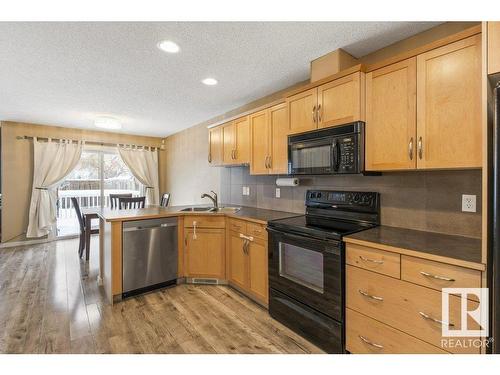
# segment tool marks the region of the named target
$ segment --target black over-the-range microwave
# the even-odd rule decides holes
[[[336,174],[359,174],[364,172],[364,153],[365,135],[364,122],[359,121],[330,128],[321,130],[316,130],[304,133],[288,136],[288,174],[293,175],[313,175]]]

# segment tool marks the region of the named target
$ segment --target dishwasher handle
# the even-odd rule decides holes
[[[176,227],[178,226],[177,223],[161,223],[163,224],[152,226],[137,226],[125,228],[123,228],[123,232],[128,232],[144,230],[154,229],[172,227]]]

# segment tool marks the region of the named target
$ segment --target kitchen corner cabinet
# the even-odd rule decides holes
[[[209,278],[225,280],[225,239],[224,218],[216,217],[200,217],[190,216],[189,220],[185,220],[184,238],[185,268],[185,276],[191,278]]]
[[[282,103],[250,115],[250,144],[251,152],[250,173],[254,175],[259,174],[286,174],[288,170],[288,159],[287,138],[289,130],[288,125],[286,104]]]
[[[230,122],[222,126],[223,150],[223,164],[228,165],[248,164],[250,161],[250,132],[249,117],[245,116]]]
[[[209,129],[209,148],[208,161],[211,165],[218,166],[222,165],[223,159],[223,155],[222,132],[222,127],[217,127]]]
[[[228,282],[239,290],[255,300],[265,305],[268,305],[268,257],[267,234],[265,226],[241,220],[231,219],[230,230],[228,237]]]
[[[487,56],[487,62],[488,66],[487,68],[488,74],[495,74],[500,72],[500,22],[496,21],[497,22],[487,22],[487,49],[488,47]]]
[[[366,81],[366,169],[370,171],[428,169],[480,168],[482,155],[481,146],[481,35],[477,35],[437,48],[407,60],[367,73]]]
[[[286,99],[288,114],[288,122],[290,134],[300,133],[320,128],[329,127],[360,120],[364,120],[364,105],[365,97],[364,92],[365,84],[364,80],[365,76],[363,72],[356,72],[319,86],[293,95]]]

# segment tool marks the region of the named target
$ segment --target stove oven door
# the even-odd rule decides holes
[[[303,235],[289,233],[268,228],[269,234],[269,287],[282,293],[338,321],[343,323],[343,285],[344,279],[342,243],[337,241],[323,240],[307,237]]]

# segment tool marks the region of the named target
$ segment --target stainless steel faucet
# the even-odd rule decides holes
[[[203,193],[201,196],[201,198],[208,198],[212,200],[214,206],[214,210],[218,210],[218,199],[217,194],[213,191],[210,192],[214,194],[213,195],[212,197],[210,194]]]

